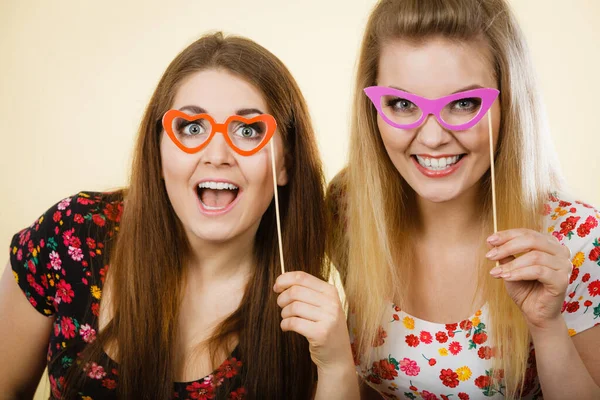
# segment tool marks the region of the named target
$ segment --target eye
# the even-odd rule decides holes
[[[196,135],[201,133],[202,129],[202,128],[199,124],[195,123],[193,123],[188,125],[187,125],[184,130],[184,133],[190,135]]]
[[[415,104],[410,101],[406,99],[400,98],[392,98],[387,101],[387,105],[395,110],[400,111],[410,111],[416,109],[417,107]]]
[[[188,121],[184,119],[179,119],[176,122],[177,126],[177,130],[181,135],[194,136],[206,133],[206,129],[203,125],[203,120]]]
[[[456,101],[452,104],[452,108],[458,111],[472,111],[478,109],[481,104],[481,100],[477,98],[464,98],[466,99],[461,99]]]
[[[261,137],[264,132],[264,129],[261,123],[255,123],[253,124],[241,124],[235,129],[234,134],[244,139],[256,139]]]

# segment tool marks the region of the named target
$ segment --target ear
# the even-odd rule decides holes
[[[277,175],[276,179],[278,187],[279,186],[285,186],[288,182],[288,177],[286,165],[287,164],[285,159],[284,157],[284,161],[278,169],[277,171]]]

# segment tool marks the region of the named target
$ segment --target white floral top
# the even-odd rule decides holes
[[[501,383],[498,391],[491,384],[493,379],[502,379],[502,371],[494,372],[491,367],[494,351],[488,339],[488,311],[486,305],[466,320],[450,324],[441,324],[425,321],[407,314],[391,303],[382,322],[377,340],[372,344],[372,365],[365,365],[361,358],[355,359],[359,376],[387,399],[450,399],[457,400],[493,398],[502,399],[504,387]],[[547,231],[571,249],[574,267],[562,312],[571,336],[600,324],[600,212],[585,203],[561,200],[553,194],[545,208]],[[532,345],[522,399],[541,399],[542,395],[536,371],[534,350]],[[350,327],[352,332],[352,318],[350,318]]]

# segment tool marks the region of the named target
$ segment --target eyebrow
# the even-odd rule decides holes
[[[198,106],[192,105],[188,105],[178,109],[181,111],[189,111],[194,114],[204,114],[209,113],[203,108]],[[252,114],[264,114],[262,111],[256,108],[244,108],[242,109],[238,109],[235,113],[235,115],[246,116]]]
[[[482,88],[485,87],[478,84],[474,84],[467,86],[455,91],[449,94],[453,94],[470,90]],[[396,86],[389,86],[392,88],[403,91],[409,93],[414,94],[414,93]]]

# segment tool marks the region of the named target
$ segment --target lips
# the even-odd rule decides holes
[[[198,198],[204,210],[210,212],[219,212],[225,210],[235,202],[239,195],[240,191],[239,186],[231,182],[219,180],[204,180],[198,184],[196,189]]]
[[[414,155],[411,157],[418,170],[426,176],[432,178],[441,178],[449,175],[456,171],[463,163],[464,158],[468,155],[464,154],[459,154],[457,155],[444,155],[433,157],[435,156],[423,155]]]

